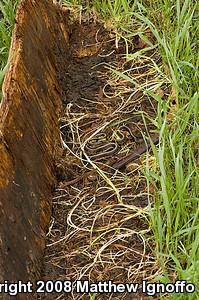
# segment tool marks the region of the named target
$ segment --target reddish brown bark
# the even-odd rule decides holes
[[[48,226],[51,212],[51,193],[55,183],[54,163],[57,145],[59,141],[58,118],[61,108],[61,91],[56,76],[55,53],[67,51],[68,35],[63,26],[63,16],[59,8],[50,1],[42,0],[37,1],[31,0],[24,0],[18,9],[9,58],[10,62],[3,86],[3,99],[0,110],[0,282],[7,280],[13,281],[18,280],[34,280],[39,278],[44,244],[45,232]],[[26,299],[26,295],[21,295],[19,299]],[[27,299],[31,299],[31,295],[27,295]]]

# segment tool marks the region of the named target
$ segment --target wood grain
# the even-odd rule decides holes
[[[14,30],[9,58],[9,67],[4,81],[3,92],[3,99],[0,109],[0,282],[6,280],[13,281],[20,280],[25,281],[29,280],[33,281],[40,277],[43,250],[45,245],[45,232],[48,227],[51,213],[51,194],[56,182],[54,168],[54,162],[59,141],[58,118],[62,107],[61,102],[61,89],[57,80],[56,71],[56,55],[68,51],[68,33],[63,27],[65,15],[52,1],[41,0],[37,1],[31,0],[24,0],[19,7],[16,18],[16,25]],[[31,295],[22,295],[14,298],[19,299],[31,299]],[[4,299],[11,298],[5,295]]]

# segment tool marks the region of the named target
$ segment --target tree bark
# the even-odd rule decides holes
[[[18,8],[9,59],[9,65],[3,87],[3,98],[0,109],[0,283],[5,280],[12,281],[20,280],[25,281],[29,280],[33,282],[40,277],[43,250],[45,246],[45,232],[48,227],[51,213],[51,205],[52,191],[56,183],[54,165],[59,139],[58,119],[61,109],[61,90],[56,74],[56,56],[68,50],[68,33],[64,26],[66,17],[59,7],[49,0],[24,0]],[[14,297],[18,299],[25,299],[38,298],[35,296],[22,294]],[[10,299],[9,295],[5,294],[3,299]]]

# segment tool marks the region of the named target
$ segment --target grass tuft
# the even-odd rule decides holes
[[[7,65],[8,55],[11,42],[11,37],[14,25],[16,8],[19,2],[19,0],[2,0],[0,3],[0,89],[1,91],[4,76],[6,71]],[[0,91],[0,98],[2,96]]]
[[[146,165],[145,175],[148,183],[148,194],[150,214],[148,221],[151,227],[153,234],[150,238],[156,242],[155,255],[166,279],[172,281],[177,279],[186,280],[195,284],[196,290],[195,294],[172,294],[171,299],[196,299],[199,295],[199,209],[198,205],[199,201],[199,155],[198,151],[199,143],[199,129],[198,68],[199,64],[198,47],[198,1],[187,0],[183,1],[156,0],[142,1],[89,1],[86,3],[105,19],[105,23],[116,33],[117,37],[122,38],[126,41],[126,59],[134,61],[143,61],[147,52],[156,49],[161,56],[162,64],[158,67],[151,57],[151,63],[157,75],[155,80],[149,85],[138,85],[136,78],[132,77],[130,73],[113,70],[113,74],[126,81],[130,82],[145,93],[156,99],[158,107],[156,119],[152,120],[160,134],[160,143],[158,148],[152,146],[157,165],[155,169],[151,168],[148,161]],[[148,46],[138,51],[132,50],[131,41],[137,34]],[[169,90],[168,99],[164,99],[157,92],[166,81]],[[147,32],[151,32],[155,40],[151,45]],[[150,191],[150,186],[155,186],[155,192],[151,196]],[[79,6],[84,1],[78,1]]]

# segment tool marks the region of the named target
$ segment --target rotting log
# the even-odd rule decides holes
[[[68,33],[64,26],[66,17],[59,7],[49,0],[23,0],[17,10],[16,21],[9,58],[9,65],[3,87],[3,98],[0,109],[0,283],[5,280],[14,281],[20,280],[25,281],[29,280],[34,282],[40,275],[43,251],[45,244],[45,233],[50,221],[52,191],[56,182],[54,168],[54,164],[59,138],[58,119],[61,109],[61,90],[56,74],[56,55],[60,54],[67,50],[68,42]],[[19,299],[31,299],[31,294],[15,297]],[[4,299],[10,299],[5,294]]]

